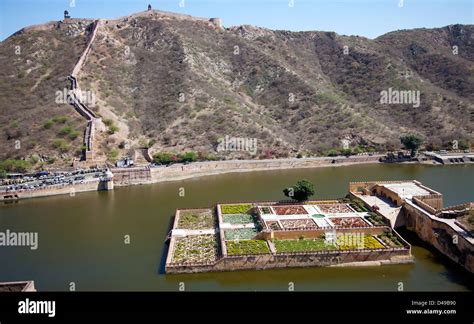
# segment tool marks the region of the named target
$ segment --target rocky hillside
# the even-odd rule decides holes
[[[91,21],[75,21],[68,25],[55,22],[22,30],[0,43],[0,102],[0,160],[9,158],[22,159],[27,158],[31,165],[41,166],[70,164],[72,158],[81,156],[84,121],[58,92],[62,92],[69,87],[67,78],[85,47],[89,31],[88,27]]]
[[[474,50],[472,25],[457,25],[436,29],[422,29],[392,32],[374,40],[361,37],[347,37],[328,32],[299,32],[277,31],[250,26],[222,28],[204,19],[152,11],[114,20],[103,21],[99,28],[90,53],[78,79],[81,89],[94,92],[97,103],[93,108],[107,126],[97,139],[98,160],[112,160],[134,148],[151,146],[151,152],[166,151],[179,153],[191,150],[227,157],[252,157],[247,153],[215,152],[219,138],[227,136],[258,139],[257,156],[294,156],[298,153],[322,154],[341,147],[341,140],[348,139],[352,148],[367,149],[390,149],[399,147],[399,136],[404,133],[421,134],[429,145],[437,147],[448,145],[453,140],[474,142]],[[0,43],[0,63],[7,68],[0,72],[0,104],[2,123],[0,143],[3,147],[0,158],[28,158],[38,152],[59,164],[79,156],[84,122],[71,106],[55,103],[55,92],[68,86],[66,79],[84,48],[89,32],[86,21],[78,21],[74,26],[54,23],[51,28],[25,30]],[[408,90],[420,93],[420,103],[381,103],[381,91]],[[22,54],[15,55],[15,45],[22,45]],[[18,150],[14,146],[16,139],[25,144]],[[69,136],[72,131],[81,131],[80,137]],[[63,129],[68,124],[72,130],[68,132]]]

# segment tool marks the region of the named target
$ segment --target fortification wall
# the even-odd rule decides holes
[[[413,197],[413,202],[428,212],[434,215],[438,212],[438,210],[422,200],[421,197]]]
[[[358,192],[360,188],[367,189],[369,189],[377,184],[398,184],[412,181],[414,180],[405,180],[401,181],[370,181],[354,182],[350,182],[349,185],[349,192]]]
[[[429,210],[435,210],[434,214],[443,208],[443,196],[440,194],[429,194],[431,195],[417,196],[413,197],[413,200],[417,199],[417,202],[422,202],[424,207],[426,205],[432,208]]]
[[[79,59],[74,68],[72,73],[71,74],[72,76],[77,77],[91,49],[92,44],[95,38],[98,28],[101,23],[101,20],[97,20],[93,22],[91,35],[90,33],[87,46],[86,48]]]
[[[472,244],[448,225],[440,221],[430,218],[421,211],[409,204],[405,204],[405,211],[407,214],[406,220],[407,228],[416,232],[419,237],[424,241],[432,245],[442,253],[472,273],[474,273],[474,248]]]

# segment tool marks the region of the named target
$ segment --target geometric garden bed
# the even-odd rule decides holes
[[[218,243],[216,235],[212,234],[206,234],[204,235],[195,235],[184,237],[178,237],[176,240],[172,260],[173,263],[189,263],[208,262],[212,262],[217,259],[218,251]]]
[[[361,227],[368,227],[372,225],[366,222],[360,217],[331,217],[330,219],[334,226],[339,227],[348,227],[352,228]]]
[[[226,240],[249,240],[256,236],[258,233],[257,229],[253,228],[243,228],[239,229],[229,229],[224,231],[225,239]]]
[[[215,228],[216,222],[217,220],[212,210],[210,209],[203,209],[201,210],[184,210],[180,211],[178,220],[177,229],[202,230],[207,229],[211,229]]]
[[[228,215],[223,215],[223,221],[224,223],[237,224],[246,224],[253,223],[255,222],[255,218],[251,215],[247,214],[226,214]]]

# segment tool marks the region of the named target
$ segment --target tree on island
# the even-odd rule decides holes
[[[152,8],[151,4],[148,4],[148,10],[149,12]]]
[[[304,201],[308,200],[309,197],[313,196],[315,192],[314,187],[314,186],[310,181],[306,180],[299,180],[293,187],[287,188],[284,189],[283,192],[286,196],[295,200],[300,201]]]
[[[400,139],[401,143],[403,144],[405,148],[411,151],[411,156],[414,157],[419,148],[423,142],[422,138],[415,134],[410,134],[408,135],[402,136]]]

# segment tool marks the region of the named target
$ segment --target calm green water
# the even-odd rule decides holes
[[[243,290],[288,290],[288,282],[293,282],[296,290],[325,291],[354,291],[396,290],[399,282],[403,282],[405,290],[428,291],[458,291],[474,289],[473,276],[463,271],[441,256],[421,246],[421,242],[410,238],[416,260],[416,264],[365,268],[326,268],[290,269],[185,275],[163,275],[162,268],[166,252],[164,243],[175,209],[213,206],[216,202],[275,200],[284,198],[280,190],[303,178],[311,180],[316,185],[318,199],[342,197],[347,193],[348,181],[416,179],[445,194],[445,204],[455,204],[474,200],[474,166],[433,167],[414,165],[368,165],[357,166],[281,171],[272,171],[214,176],[176,182],[116,189],[112,192],[95,192],[78,194],[74,197],[64,196],[22,201],[12,205],[0,205],[0,231],[39,232],[39,248],[34,251],[24,247],[0,247],[0,281],[21,280],[34,280],[37,288],[42,291],[57,290],[69,290],[69,283],[74,282],[77,290],[178,290],[179,282],[184,282],[187,291],[220,290],[230,291]],[[124,235],[130,235],[130,245],[124,244]],[[185,188],[185,197],[179,197],[179,188]]]

